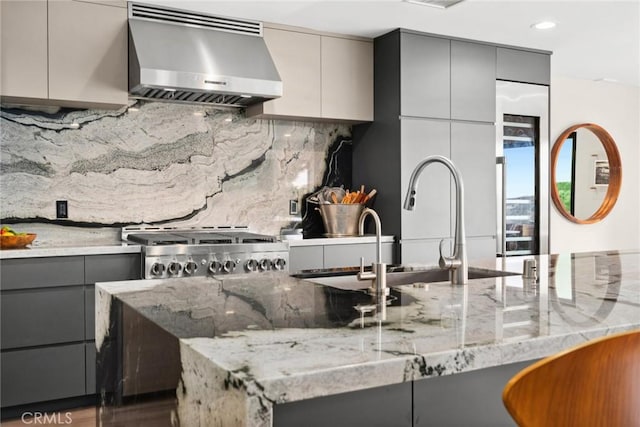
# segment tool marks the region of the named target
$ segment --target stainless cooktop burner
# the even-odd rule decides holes
[[[143,260],[142,273],[144,278],[161,278],[199,276],[223,274],[234,274],[246,272],[263,272],[273,270],[288,270],[289,250],[287,242],[279,242],[275,236],[252,233],[245,227],[215,227],[189,228],[134,226],[122,228],[122,240],[143,245]]]

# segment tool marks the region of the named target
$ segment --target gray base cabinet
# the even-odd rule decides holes
[[[294,246],[290,247],[289,261],[289,271],[293,273],[301,270],[331,268],[360,266],[360,257],[363,257],[365,265],[369,265],[376,260],[376,243],[362,243],[360,244],[333,244],[306,246]],[[382,243],[382,262],[389,264],[394,263],[394,243],[390,242],[386,243]]]
[[[273,413],[275,427],[297,427],[356,426],[371,427],[376,426],[385,427],[392,426],[396,427],[412,426],[412,386],[410,382],[389,386],[379,387],[356,392],[346,393],[279,405],[275,405]]]
[[[347,426],[351,427],[388,426],[409,426],[420,427],[424,426],[445,427],[475,426],[484,427],[513,427],[517,425],[508,414],[502,402],[502,391],[509,379],[526,367],[536,361],[532,360],[457,374],[430,378],[404,383],[277,405],[274,406],[274,427],[305,426]]]
[[[517,425],[508,414],[502,402],[502,391],[509,379],[535,361],[527,361],[457,374],[420,380],[413,382],[414,426],[419,427],[426,426],[451,427],[458,426],[513,427]]]
[[[77,341],[83,341],[85,333],[84,322],[84,290],[82,286],[74,287],[52,288],[7,292],[3,294],[1,303],[2,313],[2,331],[1,344],[2,350],[25,347]]]
[[[75,344],[71,345],[63,345],[32,349],[1,352],[1,378],[2,406],[4,407],[36,402],[80,396],[85,394],[85,353],[84,344]]]
[[[95,291],[94,286],[96,282],[137,279],[141,278],[141,259],[139,253],[83,256],[7,259],[0,261],[1,277],[1,371],[1,407],[5,408],[63,399],[94,395],[96,391],[95,376]]]

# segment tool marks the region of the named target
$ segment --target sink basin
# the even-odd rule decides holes
[[[437,268],[425,270],[408,270],[401,266],[393,266],[388,268],[387,277],[387,286],[390,287],[420,283],[446,282],[450,280],[449,271]],[[371,281],[358,281],[355,276],[358,270],[354,268],[352,275],[326,275],[317,269],[318,276],[314,277],[307,276],[302,278],[312,282],[340,289],[351,290],[360,290],[367,289],[370,285]],[[473,267],[469,267],[469,279],[478,279],[499,277],[517,275],[518,273],[507,272]],[[294,273],[293,277],[301,277]]]
[[[442,282],[450,280],[450,274],[449,270],[443,269],[432,269],[428,270],[400,271],[387,273],[387,286],[395,286],[418,283],[423,283]],[[517,273],[508,272],[472,267],[468,267],[468,279],[478,279],[517,275]]]

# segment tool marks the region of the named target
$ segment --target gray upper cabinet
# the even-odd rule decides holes
[[[402,32],[400,40],[400,81],[401,115],[406,116],[440,118],[450,118],[450,40],[411,33]]]
[[[496,100],[495,90],[496,70],[496,47],[489,45],[452,40],[451,45],[451,119],[490,122],[495,122]]]
[[[550,85],[550,55],[546,53],[540,53],[516,49],[499,47],[497,50],[497,79],[502,80],[545,85]]]
[[[442,38],[412,33],[402,32],[400,40],[400,77],[401,115],[405,116],[490,122],[495,122],[496,47],[490,45]]]

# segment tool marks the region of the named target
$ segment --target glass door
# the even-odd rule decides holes
[[[543,254],[548,253],[549,215],[549,194],[548,87],[537,85],[500,81],[496,81],[497,100],[496,133],[498,226],[497,235],[497,256]]]
[[[537,158],[539,141],[538,118],[527,116],[503,114],[503,153],[504,159],[503,166],[505,170],[504,207],[505,211],[504,215],[505,225],[504,232],[506,256],[513,255],[525,255],[538,253],[537,248],[538,236],[537,209],[539,197],[536,184]]]

